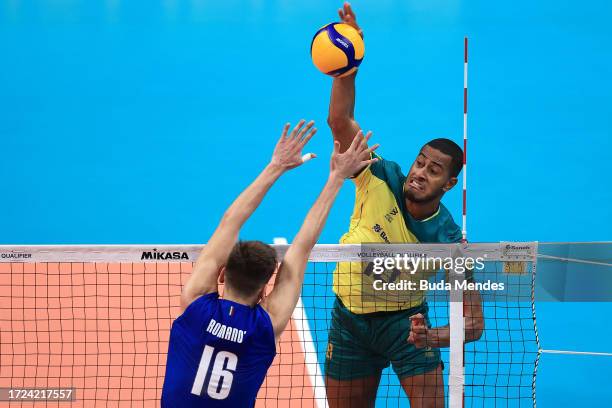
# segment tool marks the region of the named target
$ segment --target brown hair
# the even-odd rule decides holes
[[[229,256],[226,266],[226,282],[232,289],[245,296],[250,296],[256,294],[268,281],[276,268],[277,264],[276,252],[271,246],[259,241],[239,241],[234,246]]]

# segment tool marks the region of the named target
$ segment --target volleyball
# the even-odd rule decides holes
[[[363,59],[365,51],[365,47],[364,42],[359,33],[355,28],[350,25],[342,23],[330,23],[318,30],[314,36],[311,45],[311,55],[313,63],[321,72],[334,77],[342,77],[350,74],[357,70]]]

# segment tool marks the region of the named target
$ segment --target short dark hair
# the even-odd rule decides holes
[[[228,284],[238,293],[245,296],[250,296],[257,293],[270,278],[276,268],[277,264],[276,251],[268,245],[259,241],[239,241],[234,246],[229,256],[226,266],[226,284]]]
[[[463,151],[456,143],[449,139],[443,138],[438,138],[430,141],[425,145],[441,152],[446,155],[451,156],[451,162],[450,173],[452,177],[457,177],[461,171],[463,164]]]

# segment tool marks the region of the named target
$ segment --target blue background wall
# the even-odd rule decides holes
[[[337,18],[338,1],[112,1],[91,2],[71,0],[35,1],[1,0],[0,5],[0,106],[1,244],[128,243],[194,243],[207,241],[227,205],[266,163],[284,122],[313,117],[321,130],[308,149],[321,157],[282,178],[243,231],[243,238],[269,240],[274,236],[292,237],[326,177],[332,138],[325,123],[331,80],[316,71],[309,59],[310,37],[318,27]],[[462,138],[463,36],[470,36],[469,238],[473,241],[526,240],[553,241],[611,240],[612,214],[609,176],[612,122],[612,50],[611,5],[604,1],[522,1],[506,2],[441,0],[379,1],[353,3],[366,35],[366,58],[359,72],[356,116],[364,128],[373,130],[382,155],[409,166],[421,145],[432,137]],[[539,388],[546,407],[557,401],[584,401],[586,392],[594,407],[612,399],[609,392],[597,388],[612,368],[611,361],[587,358],[545,357]],[[603,324],[603,305],[543,305],[541,323],[559,347],[610,350],[610,338],[583,334]],[[320,242],[335,243],[346,227],[353,197],[348,182],[337,202]],[[448,193],[445,203],[460,221],[460,189]]]

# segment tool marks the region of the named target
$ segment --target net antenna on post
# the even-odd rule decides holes
[[[467,168],[467,126],[468,104],[468,39],[466,36],[464,39],[464,93],[463,101],[464,99],[463,128],[463,191],[462,200],[463,204],[462,217],[462,241],[467,243],[467,219],[466,215],[467,199],[466,193],[467,191],[467,178],[466,174]]]
[[[459,289],[451,289],[450,293],[449,312],[450,344],[449,356],[450,360],[449,365],[449,408],[463,408],[464,404],[465,370],[465,323],[463,297],[463,290]],[[467,101],[468,93],[467,89],[468,69],[468,38],[464,37],[464,80],[463,103],[464,107],[463,112],[463,190],[462,199],[463,203],[462,208],[462,244],[467,245],[466,211],[467,205],[467,178],[466,174],[467,166]],[[463,280],[464,276],[453,271],[449,271],[450,281]],[[452,257],[460,257],[461,253],[455,253]]]

